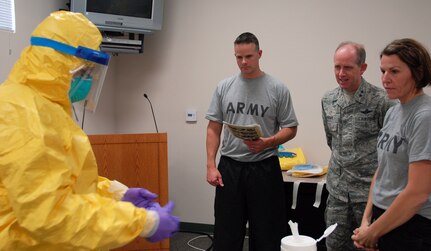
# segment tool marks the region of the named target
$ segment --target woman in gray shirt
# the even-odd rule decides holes
[[[364,213],[361,226],[355,230],[352,237],[357,247],[369,250],[377,249],[381,251],[390,250],[431,250],[431,97],[424,93],[423,88],[431,84],[431,60],[428,51],[419,43],[412,39],[400,39],[392,42],[384,48],[380,56],[381,60],[382,83],[390,99],[398,99],[400,103],[390,108],[386,115],[383,127],[379,133],[377,146],[379,166],[374,177],[366,209]]]

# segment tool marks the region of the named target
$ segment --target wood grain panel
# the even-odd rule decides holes
[[[99,135],[88,135],[98,164],[99,175],[113,180],[117,180],[123,183],[129,187],[143,187],[159,195],[159,202],[162,206],[168,202],[168,172],[167,149],[167,133],[154,133],[150,134],[121,134]],[[158,243],[151,243],[146,241],[142,238],[138,238],[122,248],[114,249],[118,251],[147,250],[155,251],[160,250],[169,251],[169,239]]]

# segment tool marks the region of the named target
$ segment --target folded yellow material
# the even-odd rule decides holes
[[[327,173],[328,167],[328,165],[327,165],[323,167],[316,166],[316,168],[305,170],[294,170],[295,167],[294,166],[292,170],[290,170],[288,174],[292,175],[294,177],[316,177],[321,176]]]
[[[284,149],[278,152],[281,153],[286,152],[291,153],[295,153],[293,154],[279,154],[279,159],[281,170],[285,171],[290,170],[294,167],[293,166],[306,163],[306,159],[304,154],[301,148],[291,148],[287,149]],[[287,156],[289,157],[284,157]]]

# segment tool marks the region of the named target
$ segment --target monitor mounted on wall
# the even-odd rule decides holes
[[[123,32],[142,34],[149,34],[162,29],[164,0],[71,0],[70,10],[74,12],[78,12],[82,13],[102,31]]]

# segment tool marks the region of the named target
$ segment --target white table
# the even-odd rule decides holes
[[[282,171],[284,183],[285,182],[293,182],[298,181],[306,183],[317,183],[322,182],[326,183],[326,174],[321,176],[315,177],[304,177],[306,178],[299,177],[295,177],[288,175],[286,171]]]

